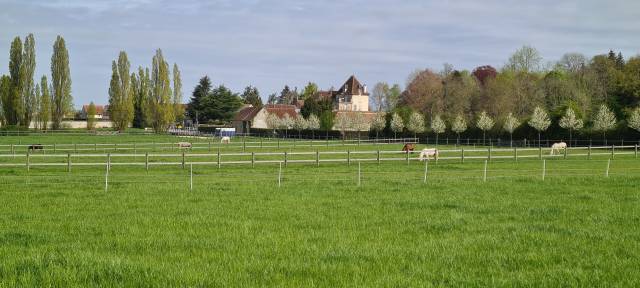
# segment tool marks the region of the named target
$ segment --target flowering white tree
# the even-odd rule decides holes
[[[392,116],[391,122],[390,125],[391,130],[394,132],[394,138],[397,138],[397,133],[402,132],[404,128],[404,124],[402,118],[396,113],[395,112]]]
[[[302,117],[301,115],[297,115],[293,120],[293,126],[292,124],[293,129],[297,130],[298,132],[298,138],[301,138],[301,131],[305,129],[307,129],[307,120]]]
[[[360,138],[360,132],[363,131],[367,131],[370,129],[370,125],[365,118],[364,114],[360,113],[356,113],[352,118],[351,128],[356,131],[357,131],[358,134],[358,138]]]
[[[315,138],[315,131],[320,129],[320,126],[321,128],[319,117],[314,114],[310,114],[307,120],[307,128],[311,130],[312,130],[312,138]]]
[[[510,146],[513,146],[513,136],[512,138],[513,133],[520,125],[521,124],[519,120],[510,112],[505,119],[503,127],[504,130],[510,134]]]
[[[528,122],[528,124],[538,132],[538,144],[540,147],[541,141],[541,132],[546,131],[549,126],[550,126],[551,122],[547,113],[545,110],[538,106],[534,109],[534,111],[531,118]]]
[[[346,131],[352,126],[350,117],[345,113],[338,113],[337,117],[336,118],[335,125],[341,133],[343,138],[344,139],[346,135]]]
[[[494,125],[495,124],[493,120],[486,112],[487,111],[482,111],[478,118],[476,125],[479,129],[483,131],[483,145],[485,144],[485,140],[486,132],[490,130]]]
[[[285,137],[288,137],[288,130],[292,128],[294,120],[293,119],[288,113],[285,113],[283,117],[283,118],[280,119],[280,125],[281,129],[285,129]]]
[[[425,120],[423,116],[418,112],[414,111],[410,116],[408,123],[406,125],[407,130],[414,133],[414,138],[417,137],[417,133],[423,133],[425,130]]]
[[[569,107],[568,107],[559,122],[559,126],[569,131],[569,145],[571,145],[572,141],[572,133],[574,130],[578,130],[583,128],[584,124],[583,120],[578,118],[577,117],[573,109]]]
[[[269,129],[273,129],[273,133],[276,134],[276,129],[277,129],[281,126],[280,122],[280,118],[277,115],[270,113],[269,112],[265,120],[266,124]]]
[[[640,107],[634,109],[629,118],[627,122],[628,122],[628,127],[640,132]]]
[[[379,132],[384,130],[386,123],[385,114],[383,113],[377,113],[373,119],[371,124],[370,127],[372,129],[376,132],[376,139],[378,138]]]
[[[444,133],[446,130],[446,126],[445,122],[441,119],[440,115],[436,115],[432,120],[430,129],[436,134],[436,147],[438,144],[438,140],[439,134]]]
[[[606,132],[611,130],[615,128],[617,121],[615,114],[609,109],[606,105],[602,104],[599,109],[594,118],[593,123],[593,130],[597,132],[603,132],[603,139],[606,146]]]
[[[457,134],[457,145],[459,145],[460,139],[460,133],[462,133],[467,130],[467,124],[465,119],[463,115],[462,114],[458,114],[454,120],[452,124],[451,130]]]

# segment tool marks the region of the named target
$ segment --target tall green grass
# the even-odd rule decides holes
[[[148,173],[141,167],[112,167],[108,192],[104,190],[105,171],[87,167],[77,167],[68,174],[63,168],[37,167],[28,172],[23,168],[2,168],[0,175],[0,286],[79,286],[137,286],[152,287],[183,286],[219,287],[384,286],[638,286],[640,282],[639,176],[640,162],[629,156],[612,161],[610,177],[603,176],[607,158],[590,160],[547,160],[548,175],[544,182],[540,179],[541,160],[518,161],[495,160],[489,163],[487,182],[482,181],[483,161],[429,163],[428,183],[423,183],[424,163],[362,163],[361,168],[361,186],[357,186],[358,165],[354,164],[288,165],[282,172],[282,187],[277,186],[278,165],[249,166],[194,166],[194,191],[189,191],[190,171],[176,166],[153,167]]]

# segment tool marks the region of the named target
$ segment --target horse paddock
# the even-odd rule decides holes
[[[439,161],[418,162],[418,151],[432,146],[417,145],[413,154],[401,151],[403,144],[355,146],[294,146],[292,142],[280,142],[281,148],[249,147],[236,139],[220,148],[221,164],[216,164],[218,145],[194,141],[190,151],[179,150],[175,143],[189,140],[162,139],[175,145],[155,146],[117,144],[75,142],[81,146],[57,144],[55,154],[51,142],[35,139],[44,149],[27,153],[27,146],[1,152],[0,166],[0,215],[0,286],[125,286],[276,286],[280,287],[325,286],[449,286],[638,286],[640,282],[639,210],[640,162],[632,147],[569,147],[567,154],[550,155],[549,150],[515,150],[510,149],[439,146]],[[379,148],[384,161],[358,161],[376,158]],[[261,162],[251,166],[251,153]],[[151,155],[150,168],[144,165],[147,154]],[[314,162],[318,149],[323,161]]]

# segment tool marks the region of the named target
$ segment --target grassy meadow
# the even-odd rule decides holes
[[[591,157],[548,158],[545,162],[532,157],[517,161],[497,157],[488,162],[485,182],[484,159],[444,160],[436,162],[400,161],[350,163],[291,163],[279,171],[279,164],[245,165],[196,165],[182,169],[181,165],[135,166],[112,166],[105,192],[105,167],[79,166],[68,172],[65,167],[46,166],[22,167],[0,167],[0,270],[0,286],[50,286],[61,287],[112,286],[162,287],[185,286],[214,287],[270,287],[401,286],[408,287],[443,286],[640,286],[640,188],[640,161],[630,151],[611,160],[605,153]],[[96,138],[79,136],[70,141],[66,138],[26,139],[40,143],[123,143],[143,140],[107,136]],[[316,151],[320,147],[243,148],[247,151]],[[355,151],[398,150],[399,145],[348,146]],[[170,142],[182,141],[170,136],[142,136]],[[0,137],[0,144],[17,144],[14,139]],[[327,146],[325,151],[343,151],[342,146]],[[243,147],[227,147],[225,151],[242,151]],[[23,161],[4,156],[2,162]]]

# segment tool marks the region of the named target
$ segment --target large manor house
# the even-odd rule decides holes
[[[359,113],[364,115],[366,119],[370,120],[376,113],[369,111],[369,93],[367,90],[367,86],[362,84],[352,74],[338,90],[319,91],[316,97],[332,99],[333,109],[337,116],[341,114],[352,114]],[[268,104],[261,107],[255,107],[248,105],[242,108],[237,114],[233,122],[237,133],[250,133],[251,128],[267,129],[266,119],[269,114],[274,114],[280,118],[285,117],[288,113],[289,117],[294,117],[298,115],[303,104],[303,101],[297,101],[295,105],[281,104]]]

